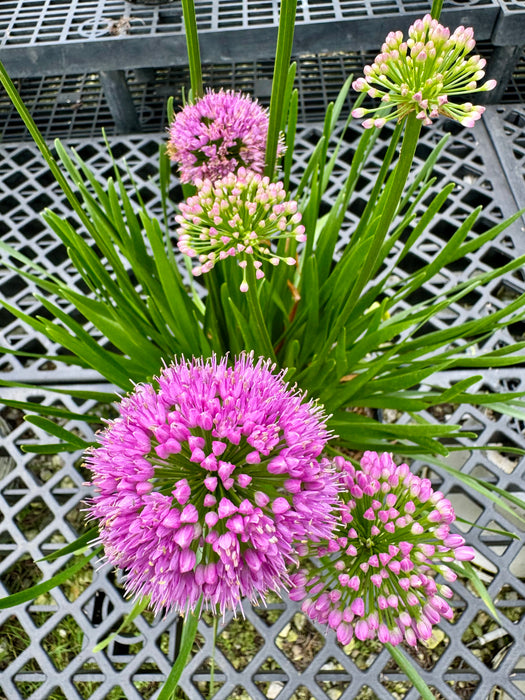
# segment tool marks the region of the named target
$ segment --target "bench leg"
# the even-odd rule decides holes
[[[118,133],[140,132],[141,128],[133,101],[126,80],[124,70],[114,70],[112,71],[101,71],[99,75],[101,84]]]

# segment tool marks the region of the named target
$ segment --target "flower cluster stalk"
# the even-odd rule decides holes
[[[266,154],[266,164],[265,173],[272,179],[275,171],[282,119],[283,105],[290,62],[292,51],[297,4],[297,0],[281,0],[280,16],[272,86],[268,135]]]
[[[430,13],[433,18],[439,20],[441,13],[443,5],[444,0],[433,0],[431,9]]]
[[[195,99],[203,96],[204,92],[202,78],[202,72],[199,43],[195,10],[194,0],[182,0],[183,15],[190,73],[190,78],[192,93],[192,98]]]
[[[382,246],[397,212],[410,171],[417,145],[422,124],[413,113],[406,116],[404,134],[398,161],[387,183],[384,195],[385,198],[379,220],[373,232],[371,244],[361,269],[342,311],[325,345],[324,351],[328,351],[331,345],[338,336],[357,303],[368,281],[373,275]]]

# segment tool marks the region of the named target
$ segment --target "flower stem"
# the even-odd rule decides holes
[[[385,645],[393,658],[398,665],[406,674],[409,679],[413,684],[420,694],[420,697],[424,700],[432,700],[434,696],[430,689],[415,667],[400,649],[387,642]]]
[[[218,617],[216,614],[213,621],[213,641],[212,654],[210,660],[210,675],[209,696],[210,700],[214,697],[215,691],[214,687],[215,665],[215,656],[217,636],[218,622]]]
[[[187,663],[195,638],[199,622],[202,599],[200,600],[194,611],[188,611],[184,620],[180,648],[178,655],[172,668],[156,700],[172,700],[176,697],[176,693],[180,677]]]
[[[203,88],[201,61],[195,11],[194,0],[182,0],[183,14],[188,56],[192,94],[192,100],[202,97],[204,93]]]
[[[444,0],[433,0],[432,6],[430,14],[431,14],[432,18],[437,19],[439,20]]]
[[[257,280],[255,274],[255,268],[249,263],[246,268],[246,273],[248,286],[247,295],[248,306],[250,315],[249,322],[254,335],[258,342],[258,347],[253,349],[258,353],[269,359],[276,361],[274,350],[268,333],[268,329],[263,315],[257,291]]]
[[[272,179],[274,174],[276,164],[278,143],[281,126],[287,80],[292,50],[296,14],[297,0],[282,0],[281,4],[276,52],[270,106],[268,133],[266,151],[266,163],[265,174]]]
[[[387,183],[385,193],[385,202],[379,201],[382,206],[380,217],[368,252],[357,279],[346,302],[342,311],[333,327],[324,349],[328,350],[338,336],[358,301],[360,296],[368,281],[375,272],[375,267],[390,226],[396,214],[410,170],[417,145],[422,123],[416,116],[414,112],[410,112],[406,118],[405,129],[398,162]]]

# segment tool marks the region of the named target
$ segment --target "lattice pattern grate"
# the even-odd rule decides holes
[[[75,0],[69,3],[62,0],[4,0],[0,8],[0,46],[9,46],[75,42],[89,40],[93,41],[126,35],[130,36],[172,34],[182,34],[182,12],[179,4],[170,4],[154,8],[144,5],[127,3],[122,0]],[[380,21],[388,17],[408,15],[415,17],[430,11],[431,0],[302,0],[298,3],[297,24],[351,20],[375,19]],[[273,0],[197,0],[196,9],[200,32],[216,32],[233,29],[258,29],[278,26],[278,4]],[[470,8],[479,14],[486,10],[497,10],[498,4],[493,0],[449,0],[446,4],[445,11],[461,13]]]
[[[94,560],[71,585],[64,585],[51,596],[42,596],[33,604],[0,613],[1,655],[0,696],[10,700],[33,693],[40,698],[137,699],[151,697],[168,671],[177,646],[177,621],[173,616],[156,620],[147,615],[138,618],[130,629],[118,635],[106,650],[94,656],[90,650],[100,639],[118,627],[130,604],[122,600],[122,590],[108,566],[98,570]],[[334,700],[398,697],[414,700],[419,696],[379,646],[352,643],[343,650],[325,630],[305,620],[296,603],[271,602],[265,610],[245,606],[246,619],[227,616],[219,625],[216,658],[216,700],[272,698]],[[525,549],[522,541],[485,533],[459,524],[469,542],[477,549],[484,579],[500,613],[500,621],[492,619],[475,593],[462,585],[455,586],[454,620],[441,623],[435,646],[414,653],[414,659],[439,698],[488,700],[495,686],[512,698],[523,698],[525,678],[520,631],[525,609]],[[58,572],[60,564],[29,564],[81,531],[80,501],[88,494],[82,485],[85,475],[76,455],[45,459],[20,452],[20,444],[39,438],[38,429],[28,430],[17,410],[6,408],[0,411],[3,451],[0,461],[0,502],[3,519],[0,526],[0,587],[7,592]],[[523,496],[524,463],[504,449],[509,446],[525,447],[522,424],[513,419],[462,407],[451,415],[428,418],[459,421],[466,429],[479,431],[479,444],[501,444],[499,452],[457,453],[454,465]],[[469,492],[437,467],[423,467],[433,483],[449,496],[458,510],[478,525],[515,530],[511,517]],[[212,653],[212,629],[208,617],[200,621],[198,641],[181,683],[186,698],[198,700],[207,696],[210,681],[209,660]],[[78,412],[94,411],[92,402],[53,398],[44,391],[12,390],[6,396],[51,402]],[[525,387],[524,373],[502,372],[484,379],[487,390]],[[89,440],[96,425],[88,427],[77,421],[76,426]]]
[[[170,668],[177,646],[177,622],[172,616],[160,621],[142,616],[95,658],[91,650],[98,641],[116,628],[129,607],[112,572],[91,562],[74,586],[66,586],[34,603],[0,613],[0,698],[11,700],[17,697],[128,700],[152,697]],[[344,651],[325,630],[307,622],[296,604],[272,602],[265,611],[246,606],[246,622],[227,616],[219,628],[215,700],[259,700],[277,697],[281,700],[370,700],[375,697],[414,700],[419,696],[383,649],[353,643]],[[519,541],[461,525],[483,564],[483,576],[502,618],[494,620],[471,588],[457,585],[454,620],[443,623],[436,647],[418,652],[414,658],[438,699],[525,698],[525,663],[522,645],[522,627],[525,608],[525,551],[521,529]],[[38,429],[23,422],[17,409],[0,409],[0,590],[7,592],[58,572],[61,564],[29,563],[75,537],[82,527],[81,501],[87,494],[79,455],[42,458],[21,451],[21,444],[43,438]],[[510,163],[497,138],[510,141],[516,157],[520,159],[521,123],[512,118],[502,123],[488,120],[471,131],[458,129],[453,122],[443,122],[424,132],[417,158],[423,160],[447,130],[453,134],[436,168],[435,192],[452,180],[457,186],[446,209],[397,272],[405,275],[422,260],[430,260],[444,239],[480,203],[486,210],[473,235],[483,232],[514,211],[517,189],[512,193],[504,186]],[[80,284],[61,247],[44,228],[37,212],[46,205],[65,216],[69,212],[31,144],[3,144],[0,164],[2,239],[53,270],[71,285]],[[508,450],[513,447],[525,448],[524,425],[519,419],[471,408],[446,406],[428,415],[428,420],[457,422],[478,434],[478,444],[500,446],[496,451],[459,452],[450,464],[522,496],[524,491],[525,463]],[[125,159],[151,211],[160,209],[153,164],[163,135],[111,138],[116,157]],[[515,531],[513,516],[480,499],[438,467],[420,465],[465,516],[480,525]],[[479,270],[493,269],[524,249],[523,234],[518,223],[459,268],[446,269],[427,291],[431,293]],[[496,309],[525,288],[525,279],[519,271],[450,310],[435,321],[440,327]],[[209,691],[212,631],[205,619],[200,622],[198,643],[184,676],[182,688],[185,698],[199,700]],[[3,377],[33,382],[79,381],[68,369],[7,356],[0,367]],[[0,343],[21,350],[46,348],[51,354],[59,351],[4,312],[0,318]],[[379,167],[386,141],[379,140],[344,223],[341,246],[350,234],[373,184],[374,166]],[[0,293],[29,314],[40,313],[39,303],[31,298],[32,286],[22,286],[14,272],[0,270]],[[43,390],[5,390],[4,397],[57,403],[81,415],[97,409],[91,402],[55,397]],[[326,201],[334,200],[350,164],[360,126],[352,125],[342,145]],[[525,373],[521,367],[485,373],[484,390],[525,390]],[[100,140],[73,141],[83,157],[102,175],[109,173],[111,163]],[[313,123],[299,130],[296,184],[321,130]],[[487,347],[524,337],[521,325],[487,341]],[[74,424],[90,440],[97,424]],[[459,372],[441,379],[450,382],[463,375]]]
[[[486,129],[481,124],[473,131],[458,129],[454,122],[441,122],[439,126],[425,130],[416,156],[420,164],[447,130],[454,132],[436,169],[437,181],[431,191],[436,192],[447,182],[454,181],[456,186],[448,205],[415,249],[406,257],[398,274],[405,275],[422,262],[428,262],[454,229],[481,203],[484,207],[484,214],[477,222],[474,233],[480,233],[497,224],[516,210],[515,204],[504,182],[503,170],[499,166]],[[29,144],[4,144],[0,170],[2,223],[1,230],[3,240],[40,264],[53,266],[56,273],[70,285],[79,285],[64,248],[45,227],[38,213],[49,205],[60,215],[67,215],[69,210],[34,146]],[[115,157],[126,161],[141,194],[151,211],[160,214],[159,193],[154,179],[156,155],[164,137],[158,136],[134,136],[112,139]],[[459,272],[464,279],[478,271],[499,267],[525,248],[520,226],[516,224],[503,232],[487,250],[478,251],[458,269],[443,270],[438,280],[428,287],[428,293],[435,293],[452,282]],[[471,294],[464,306],[457,305],[435,322],[445,325],[497,309],[522,290],[525,281],[522,272],[516,272],[502,283],[494,284],[487,292]],[[39,337],[4,310],[0,316],[1,344],[19,351],[38,352],[45,348],[53,356],[60,348],[50,346],[49,341]],[[372,154],[370,166],[361,178],[358,190],[345,217],[340,244],[344,245],[355,225],[373,186],[375,169],[380,167],[386,140],[379,139]],[[31,295],[34,290],[31,284],[20,280],[14,272],[4,267],[0,272],[0,294],[29,314],[42,313],[42,307]],[[6,355],[0,363],[0,373],[27,381],[50,381],[55,367],[42,361]],[[346,132],[326,197],[327,204],[335,200],[355,151],[355,144],[360,128],[356,123]],[[83,158],[103,177],[111,173],[111,160],[101,141],[87,140],[73,143]],[[320,132],[318,124],[301,128],[298,135],[297,156],[293,184],[297,185],[304,167]],[[510,332],[517,338],[523,332],[520,327],[501,334],[510,343]],[[76,371],[61,366],[61,379],[75,376]],[[501,340],[490,339],[489,346]]]
[[[115,126],[97,74],[35,78],[21,78],[15,81],[18,89],[35,122],[46,138],[64,138],[90,136],[99,137],[102,127],[109,134],[115,134]],[[373,60],[373,54],[355,52],[346,54],[299,56],[296,85],[300,92],[299,120],[304,122],[323,119],[327,104],[335,100],[343,83],[348,76],[359,73],[366,62]],[[173,96],[175,106],[182,104],[183,98],[182,92],[189,84],[189,72],[187,66],[128,73],[128,84],[143,132],[157,132],[167,127],[166,104],[169,97]],[[272,61],[248,61],[241,63],[208,64],[203,66],[204,86],[245,92],[255,95],[263,105],[269,106],[273,65]],[[0,133],[2,141],[28,139],[30,135],[5,94],[0,94]]]

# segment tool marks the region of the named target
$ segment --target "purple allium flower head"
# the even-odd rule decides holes
[[[154,611],[193,609],[202,596],[203,606],[222,611],[236,608],[244,596],[263,599],[266,592],[288,586],[287,565],[296,559],[295,545],[328,538],[336,524],[332,509],[337,500],[336,476],[330,461],[319,456],[329,438],[322,409],[286,384],[281,373],[273,374],[274,365],[243,353],[230,367],[227,358],[176,362],[165,368],[152,384],[139,385],[120,403],[120,416],[109,423],[99,437],[100,446],[88,453],[86,461],[97,493],[88,506],[90,515],[99,521],[99,535],[107,560],[124,571],[127,594],[150,597]]]
[[[312,618],[335,629],[338,640],[346,645],[354,635],[361,640],[375,638],[396,645],[404,641],[411,645],[432,636],[432,627],[443,617],[449,619],[452,615],[452,609],[446,599],[453,594],[447,585],[436,583],[433,575],[441,574],[448,583],[457,577],[448,563],[473,559],[474,550],[466,545],[460,535],[449,533],[456,515],[450,503],[440,491],[433,491],[429,480],[412,474],[405,463],[397,467],[388,453],[365,452],[359,470],[341,457],[335,457],[334,464],[339,471],[342,531],[327,543],[322,543],[317,550],[321,565],[312,573],[304,569],[291,575],[292,585],[289,596],[294,600],[303,600],[302,610]]]
[[[462,104],[453,101],[456,96],[475,92],[492,90],[496,85],[496,81],[490,80],[478,87],[476,82],[483,78],[486,61],[478,55],[466,57],[475,46],[472,28],[460,26],[452,33],[429,15],[418,20],[408,29],[408,38],[405,42],[402,32],[390,32],[373,64],[364,67],[365,77],[354,80],[353,87],[356,91],[366,93],[371,97],[381,99],[381,106],[371,109],[357,108],[352,113],[357,119],[369,114],[375,115],[363,121],[364,128],[380,127],[392,119],[401,119],[411,112],[416,111],[418,119],[428,126],[439,113],[456,120],[465,126],[472,127],[484,111],[484,107],[471,105],[470,101]]]
[[[257,172],[262,172],[265,164],[265,154],[268,125],[268,112],[254,100],[247,96],[229,91],[214,92],[210,90],[193,104],[186,105],[175,117],[169,129],[170,136],[167,148],[170,158],[179,164],[181,181],[186,183],[206,179],[214,181],[222,178],[243,166]]]
[[[254,265],[256,279],[264,278],[263,261],[275,265],[282,261],[290,265],[296,265],[295,257],[278,255],[271,247],[272,242],[288,238],[301,242],[305,240],[304,227],[300,224],[301,216],[295,201],[286,199],[287,195],[281,182],[273,183],[270,179],[241,167],[236,174],[231,174],[216,182],[197,180],[198,192],[180,205],[181,214],[176,216],[179,227],[177,231],[179,235],[178,246],[181,252],[191,257],[198,257],[199,265],[193,268],[193,275],[199,275],[210,271],[218,261],[235,256],[244,273],[240,291],[247,291],[246,266]]]

